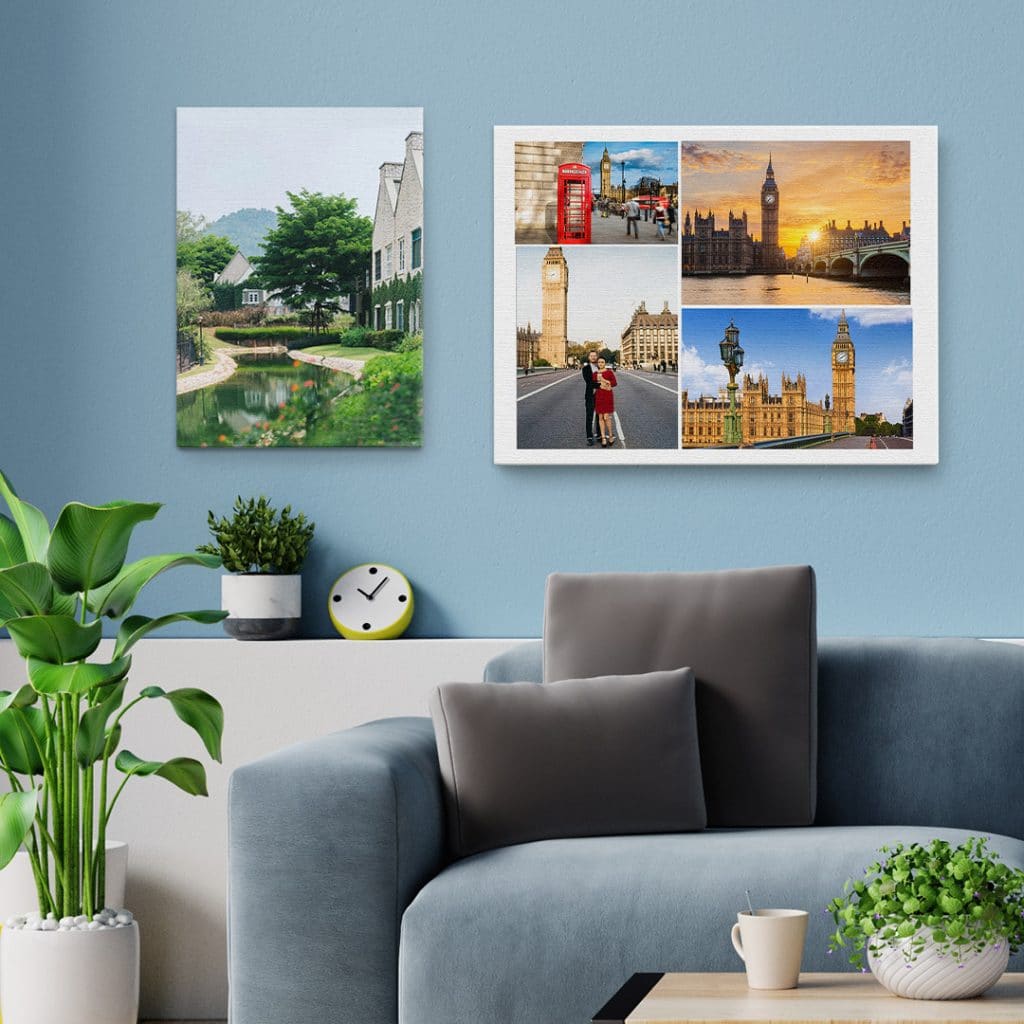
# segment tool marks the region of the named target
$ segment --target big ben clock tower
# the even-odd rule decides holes
[[[609,199],[611,192],[611,159],[607,147],[605,147],[600,166],[600,192],[602,199]]]
[[[835,338],[832,344],[833,430],[837,432],[855,432],[855,351],[844,309],[839,319]]]
[[[765,178],[761,191],[761,224],[763,263],[765,270],[778,270],[778,251],[779,193],[770,155]]]
[[[552,366],[561,367],[566,366],[567,354],[567,296],[569,275],[566,261],[561,247],[550,247],[542,261],[542,329],[539,345],[539,357],[548,361]]]

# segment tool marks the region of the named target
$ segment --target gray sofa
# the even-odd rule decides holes
[[[586,1021],[634,971],[739,970],[728,931],[749,887],[757,904],[811,909],[804,970],[842,969],[847,965],[825,955],[831,919],[822,909],[848,876],[859,874],[882,843],[985,833],[1008,864],[1024,865],[1024,648],[970,639],[822,639],[818,646],[818,757],[816,814],[814,826],[550,840],[497,849],[452,863],[446,859],[443,799],[433,729],[427,717],[380,721],[289,748],[233,773],[230,798],[230,1003],[232,1024],[569,1024]],[[487,666],[488,681],[541,680],[540,642],[525,644]],[[1010,970],[1024,970],[1024,955],[1016,956]]]

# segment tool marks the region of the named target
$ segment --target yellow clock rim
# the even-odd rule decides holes
[[[412,620],[415,603],[415,598],[412,586],[405,574],[387,563],[370,561],[354,566],[342,573],[332,584],[327,597],[327,610],[332,624],[339,634],[348,640],[380,640],[395,639],[403,635]],[[353,630],[343,624],[335,617],[331,595],[335,587],[343,578],[356,571],[370,566],[384,568],[402,579],[408,588],[409,598],[406,608],[397,620],[379,630],[371,631]]]

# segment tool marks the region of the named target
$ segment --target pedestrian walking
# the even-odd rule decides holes
[[[677,220],[677,212],[674,204],[669,204],[668,209],[668,232],[670,236],[675,227]]]
[[[626,206],[626,233],[629,238],[631,226],[635,238],[639,239],[638,226],[640,215],[640,210],[639,205],[635,199],[629,200]]]
[[[665,241],[667,233],[667,218],[666,211],[660,206],[654,211],[654,223],[660,241]]]

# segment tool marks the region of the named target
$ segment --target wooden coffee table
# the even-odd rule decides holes
[[[990,1024],[996,1022],[1024,1024],[1024,973],[1007,974],[983,996],[969,1000],[933,1001],[901,999],[890,994],[869,975],[846,973],[802,973],[798,989],[777,991],[749,990],[744,972],[729,973],[634,974],[592,1020],[593,1024],[736,1024],[740,1022],[818,1022],[822,1024],[867,1024],[871,1022],[898,1022],[902,1024],[935,1024],[940,1021],[958,1024]]]

